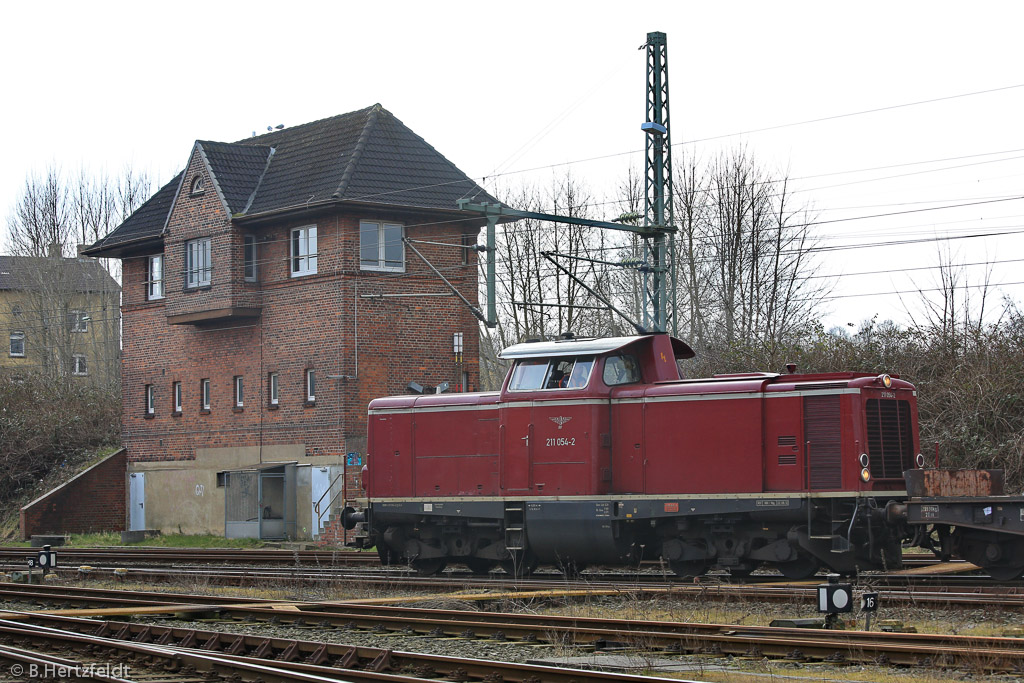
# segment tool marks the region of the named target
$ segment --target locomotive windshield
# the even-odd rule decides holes
[[[591,355],[583,357],[560,357],[548,359],[525,359],[517,363],[509,384],[509,391],[521,391],[545,389],[567,389],[582,388],[586,386],[595,360]]]

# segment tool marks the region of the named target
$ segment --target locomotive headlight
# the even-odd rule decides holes
[[[866,467],[862,469],[860,476],[863,482],[868,482],[872,476],[869,471]]]
[[[887,374],[882,374],[877,378],[886,389],[891,388],[892,382],[892,378]]]
[[[859,457],[859,461],[863,469],[867,469],[869,464],[869,457],[867,453],[862,453]]]

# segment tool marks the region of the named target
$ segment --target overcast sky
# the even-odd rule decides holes
[[[860,247],[820,253],[820,272],[837,276],[827,324],[858,323],[873,316],[902,320],[920,308],[914,289],[935,287],[940,249],[967,263],[991,261],[992,297],[1024,297],[1024,249],[1016,231],[1024,230],[1024,74],[1020,52],[1021,3],[863,2],[465,2],[309,3],[308,2],[22,3],[6,7],[0,80],[5,98],[6,158],[0,169],[0,211],[7,217],[28,173],[55,164],[72,173],[81,166],[116,174],[129,162],[165,183],[184,165],[194,139],[234,141],[277,124],[294,125],[380,103],[478,182],[547,182],[567,169],[606,199],[631,163],[642,169],[645,55],[639,48],[650,30],[668,33],[673,150],[708,156],[743,143],[765,166],[789,170],[798,198],[815,208],[822,222],[817,231],[823,245]],[[969,283],[981,283],[985,267],[968,266]],[[903,246],[868,244],[927,239]]]

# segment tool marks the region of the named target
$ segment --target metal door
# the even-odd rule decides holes
[[[511,405],[503,406],[500,411],[501,415],[500,437],[501,441],[501,485],[504,495],[521,494],[531,489],[530,467],[533,448],[532,404],[525,401]]]
[[[133,531],[138,530],[142,530],[146,528],[144,500],[145,496],[145,474],[143,472],[129,474],[129,530]]]
[[[311,506],[312,534],[313,538],[317,538],[330,516],[331,497],[328,491],[330,487],[330,470],[326,467],[315,468],[311,468]]]

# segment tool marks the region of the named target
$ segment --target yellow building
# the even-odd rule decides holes
[[[0,371],[27,373],[33,372],[102,384],[119,382],[120,347],[120,287],[95,258],[84,258],[0,256],[0,337],[5,345],[0,348]]]

